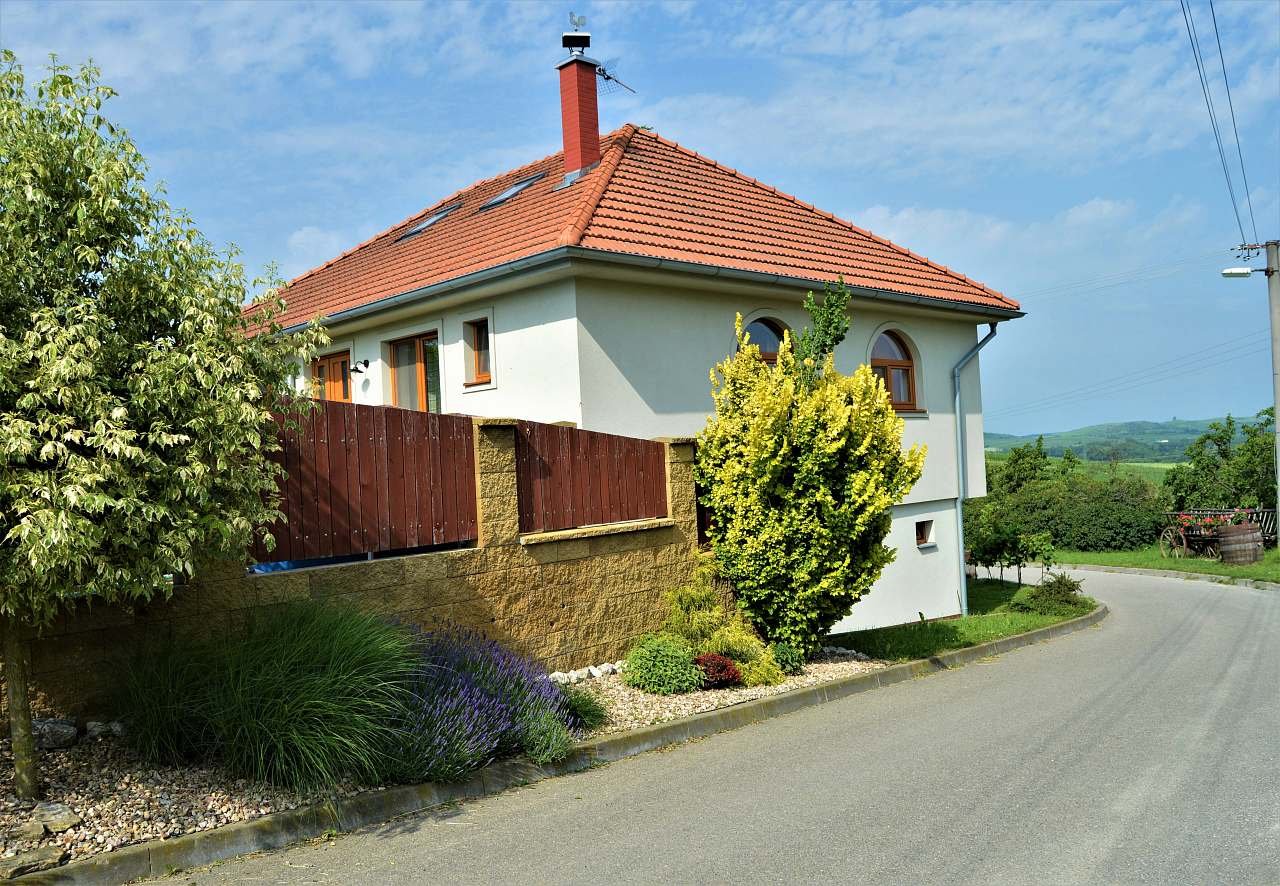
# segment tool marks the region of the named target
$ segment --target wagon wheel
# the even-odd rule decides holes
[[[1207,559],[1220,559],[1219,540],[1216,538],[1206,540],[1200,553],[1201,556]]]
[[[1170,526],[1163,531],[1159,540],[1159,546],[1163,558],[1182,558],[1188,555],[1187,540],[1182,530],[1178,527]]]

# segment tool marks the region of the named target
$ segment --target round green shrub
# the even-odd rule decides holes
[[[694,691],[702,686],[703,673],[695,664],[693,651],[686,640],[673,634],[659,633],[642,638],[627,656],[623,679],[627,685],[650,693],[665,695]]]
[[[785,643],[774,643],[769,646],[770,652],[784,674],[791,676],[802,673],[806,660],[804,653],[795,647]]]

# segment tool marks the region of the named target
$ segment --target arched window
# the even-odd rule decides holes
[[[759,347],[762,359],[766,362],[772,364],[776,362],[778,353],[783,337],[785,328],[782,323],[771,318],[761,318],[753,321],[747,325],[746,330],[751,342]]]
[[[889,330],[878,337],[871,351],[871,366],[874,373],[879,377],[889,393],[892,405],[899,410],[916,410],[916,389],[914,365],[910,350],[900,335]]]

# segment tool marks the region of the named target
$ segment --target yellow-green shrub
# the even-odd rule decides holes
[[[766,650],[751,662],[739,664],[739,670],[742,677],[743,685],[748,687],[779,684],[785,680],[785,675],[770,651]]]
[[[718,629],[697,648],[698,654],[715,653],[744,664],[753,662],[766,653],[766,646],[752,628],[740,619],[735,619]]]
[[[890,528],[892,506],[903,498],[921,475],[925,453],[921,446],[902,451],[903,422],[895,413],[883,385],[865,364],[850,376],[836,372],[829,353],[820,362],[809,356],[799,364],[787,335],[772,366],[763,361],[737,319],[738,350],[711,373],[715,413],[699,436],[695,472],[711,515],[710,539],[720,577],[734,585],[740,609],[767,640],[785,642],[809,654],[819,646],[819,639],[872,585],[897,552],[882,543]]]
[[[662,599],[668,614],[663,627],[664,631],[683,637],[693,646],[698,647],[729,620],[714,585],[714,562],[708,561],[696,570],[691,584],[667,592]]]

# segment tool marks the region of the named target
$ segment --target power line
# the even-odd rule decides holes
[[[1255,347],[1260,339],[1266,336],[1266,332],[1258,332],[1241,337],[1237,337],[1184,353],[1146,367],[1125,374],[1125,384],[1154,374],[1162,376],[1174,368],[1181,375],[1192,369],[1204,368],[1200,365],[1206,361],[1215,360],[1240,349]],[[1113,378],[1109,378],[1040,398],[1035,401],[1004,408],[988,414],[987,418],[1007,416],[1014,413],[1033,410],[1046,403],[1058,403],[1063,401],[1095,396],[1115,388],[1118,382]]]
[[[1216,117],[1206,75],[1192,14],[1186,0],[1179,0],[1187,32],[1210,120],[1228,189],[1229,195],[1241,238],[1243,244],[1246,239],[1238,208],[1238,202],[1236,198]]]
[[[1119,285],[1123,285],[1143,279],[1153,279],[1182,273],[1186,267],[1203,263],[1210,258],[1219,258],[1231,254],[1232,250],[1216,250],[1174,262],[1167,262],[1134,268],[1033,290],[1016,292],[1018,298],[1049,296],[1056,296],[1076,289],[1107,288]]]
[[[1122,384],[1118,384],[1107,390],[1057,401],[1046,401],[1041,405],[1022,409],[1016,412],[993,414],[987,418],[1009,419],[1037,413],[1049,409],[1085,402],[1112,391],[1129,390],[1153,384],[1168,382],[1192,372],[1203,370],[1204,365],[1196,365],[1141,381],[1131,382],[1127,380]],[[1244,358],[1258,356],[1268,353],[1269,345],[1229,356],[1212,358],[1215,364],[1219,364]]]
[[[1242,154],[1242,148],[1237,126],[1232,97],[1226,68],[1224,55],[1217,24],[1213,0],[1209,0],[1215,38],[1220,58],[1226,92],[1237,150],[1251,223],[1255,243],[1259,241],[1251,199],[1251,195]]]

